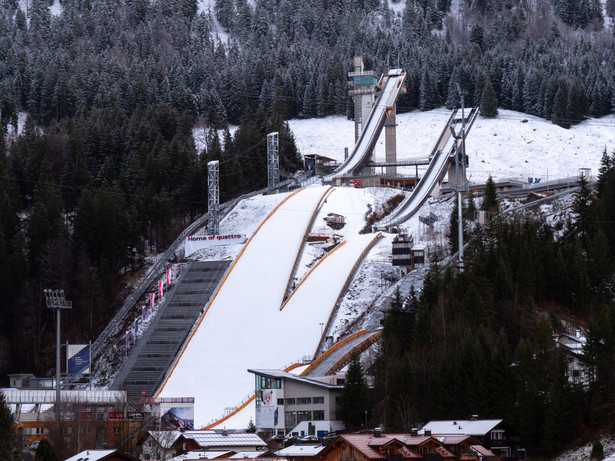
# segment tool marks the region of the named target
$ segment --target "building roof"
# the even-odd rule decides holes
[[[431,435],[462,435],[483,436],[493,429],[498,425],[503,422],[503,419],[494,419],[490,420],[464,420],[432,421],[427,424],[422,428],[421,433],[423,434],[427,431],[431,431]]]
[[[343,385],[331,384],[313,379],[303,377],[287,372],[281,370],[271,369],[248,369],[248,372],[271,378],[285,379],[297,382],[322,388],[331,389],[342,389]]]
[[[66,459],[65,461],[103,461],[111,456],[119,456],[123,458],[128,461],[135,460],[133,457],[119,453],[118,451],[113,449],[114,450],[86,450],[79,453],[71,457]]]
[[[172,458],[172,461],[202,460],[205,459],[209,460],[216,459],[228,459],[235,451],[210,451],[194,450],[182,454]]]
[[[454,435],[447,434],[441,435],[442,434],[438,434],[431,436],[433,437],[445,445],[457,445],[463,442],[467,442],[471,444],[478,444],[479,442],[478,440],[469,435],[464,434]]]
[[[304,445],[292,445],[275,452],[276,455],[284,457],[311,456],[314,456],[324,449],[324,446],[321,444],[309,444]]]
[[[148,434],[163,448],[169,448],[173,446],[173,445],[182,433],[183,432],[177,431],[148,431]]]
[[[259,436],[253,433],[228,433],[226,434],[209,431],[186,431],[180,434],[183,438],[192,440],[202,448],[215,447],[266,447],[267,445]]]
[[[484,457],[496,457],[496,456],[493,452],[481,445],[471,445],[470,448],[474,451],[480,455]]]
[[[316,433],[320,431],[331,432],[342,431],[345,427],[342,421],[336,420],[324,420],[320,421],[302,421],[289,432],[289,436],[295,433],[301,433],[302,431],[307,434],[309,426],[312,425]]]
[[[381,453],[370,445],[370,439],[374,437],[372,437],[361,434],[343,434],[339,436],[366,457],[372,459],[384,459],[387,457]]]
[[[259,457],[265,453],[262,451],[240,451],[242,452],[237,452],[227,458],[232,459],[248,459],[261,458]]]

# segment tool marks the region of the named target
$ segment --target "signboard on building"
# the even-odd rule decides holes
[[[353,78],[353,85],[356,86],[369,86],[374,84],[374,76],[372,75],[354,75]]]
[[[111,420],[123,420],[124,418],[124,414],[125,413],[121,412],[110,411],[108,415],[108,419]]]
[[[167,410],[161,417],[161,426],[162,430],[180,430],[184,429],[189,430],[194,430],[194,410],[193,405],[189,407],[173,407]]]
[[[261,390],[261,400],[263,405],[271,405],[274,403],[273,400],[273,390]]]
[[[247,239],[245,235],[241,234],[223,234],[219,235],[211,234],[213,235],[195,236],[190,236],[186,239],[185,246],[185,257],[199,250],[215,246],[245,243]]]
[[[90,345],[67,345],[67,374],[77,374],[81,373],[88,374],[90,373]]]
[[[256,407],[255,424],[259,429],[264,428],[273,428],[277,427],[279,419],[279,414],[278,405],[260,405]]]

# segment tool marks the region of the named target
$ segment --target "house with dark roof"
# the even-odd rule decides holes
[[[497,456],[510,461],[526,458],[526,453],[524,448],[520,444],[520,436],[517,430],[502,419],[495,419],[483,420],[475,418],[469,420],[460,420],[432,421],[425,425],[418,434],[429,435],[435,438],[453,436],[470,436],[479,441],[480,445],[486,448]]]

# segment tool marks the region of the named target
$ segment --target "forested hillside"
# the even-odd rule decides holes
[[[595,191],[583,179],[573,205],[575,220],[553,226],[528,217],[507,221],[496,218],[471,239],[464,273],[456,275],[433,262],[420,295],[413,292],[408,300],[395,299],[385,319],[382,346],[374,372],[377,377],[377,398],[373,411],[393,430],[407,430],[418,422],[439,419],[463,419],[475,414],[483,418],[504,418],[519,430],[524,444],[532,455],[552,456],[574,443],[589,442],[596,433],[612,432],[615,413],[615,305],[613,301],[615,238],[611,224],[614,220],[615,156],[605,155]],[[565,324],[572,321],[579,328],[587,328],[587,340],[583,350],[583,363],[589,372],[587,382],[574,384],[570,381],[567,357],[554,339],[554,334],[566,332]]]
[[[494,95],[499,105],[550,119],[563,126],[612,112],[615,101],[615,51],[610,16],[615,14],[615,0],[607,0],[605,18],[598,0],[471,0],[452,4],[450,0],[426,0],[388,3],[380,0],[216,0],[211,11],[200,11],[197,0],[62,0],[59,8],[50,9],[50,0],[0,0],[0,289],[0,377],[11,371],[48,372],[53,366],[53,322],[44,305],[42,288],[63,288],[76,307],[67,316],[65,331],[72,342],[93,339],[113,312],[129,274],[140,266],[148,251],[160,251],[195,215],[206,211],[206,162],[221,159],[222,199],[265,186],[265,134],[271,131],[281,131],[281,167],[288,172],[301,166],[286,119],[350,113],[346,82],[353,56],[362,54],[367,68],[380,72],[398,66],[408,71],[407,92],[398,105],[400,111],[458,105],[457,83],[466,95],[466,105],[475,105]],[[195,152],[192,129],[197,122],[210,130],[204,152]],[[21,135],[15,135],[19,111],[30,114]],[[216,131],[229,123],[240,125],[233,137],[227,130],[220,140]]]

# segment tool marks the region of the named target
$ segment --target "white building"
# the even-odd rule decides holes
[[[299,438],[310,435],[322,437],[327,433],[343,429],[343,425],[335,416],[336,398],[342,393],[343,385],[337,383],[335,377],[307,378],[299,376],[280,370],[247,370],[255,375],[256,408],[255,423],[258,433],[264,437],[277,436],[286,436],[290,434]]]

